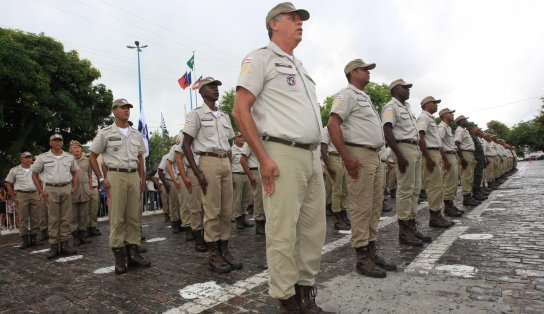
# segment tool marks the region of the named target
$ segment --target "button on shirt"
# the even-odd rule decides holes
[[[425,134],[425,141],[428,148],[439,148],[442,146],[441,139],[439,132],[438,127],[433,116],[428,112],[423,110],[419,116],[416,121],[416,125],[418,132],[422,130]]]
[[[322,131],[322,136],[321,143],[327,144],[328,146],[328,151],[329,153],[333,152],[333,153],[338,151],[330,139],[330,138],[327,126],[326,128],[325,126]]]
[[[338,115],[342,120],[341,127],[345,142],[368,146],[375,148],[380,148],[385,144],[381,120],[371,101],[370,97],[364,92],[349,83],[348,87],[344,88],[334,96],[331,112]]]
[[[240,162],[240,159],[243,154],[243,146],[239,147],[235,144],[231,147],[232,159],[231,167],[233,173],[244,173],[243,167],[242,166]]]
[[[90,146],[90,151],[98,155],[102,153],[103,164],[108,167],[129,169],[133,169],[137,168],[139,163],[138,156],[145,154],[147,150],[144,141],[143,137],[139,131],[131,127],[128,128],[128,136],[123,135],[117,126],[114,124],[112,125],[100,130]]]
[[[275,43],[270,42],[268,46],[251,52],[243,61],[237,85],[246,89],[254,95],[256,99],[252,107],[252,115],[260,136],[271,136],[306,144],[320,143],[321,139],[322,124],[319,105],[317,100],[315,84],[313,80],[304,68],[301,62],[293,56],[290,56],[279,48]]]
[[[442,147],[443,148],[445,152],[449,152],[456,151],[457,149],[455,145],[454,139],[453,132],[451,128],[448,124],[443,121],[438,125],[438,129],[439,135],[441,139]]]
[[[461,150],[470,150],[474,151],[475,150],[475,146],[473,141],[468,130],[465,129],[460,126],[459,125],[455,131],[454,140],[455,142],[459,142]]]
[[[183,130],[183,133],[187,134],[194,138],[192,145],[193,153],[197,154],[206,152],[219,153],[226,153],[231,149],[228,141],[234,137],[234,133],[230,119],[226,114],[218,110],[216,116],[212,110],[205,104],[204,105],[195,109],[188,114]]]
[[[243,155],[245,155],[248,159],[248,167],[251,168],[257,168],[259,165],[258,160],[256,156],[252,151],[250,147],[247,142],[243,145],[242,149]]]
[[[23,168],[20,164],[18,166],[11,168],[5,180],[5,181],[13,184],[15,190],[24,191],[35,191],[37,190],[32,180],[32,171],[31,167],[27,168]]]
[[[51,151],[49,151],[39,155],[31,167],[33,172],[40,173],[41,182],[53,184],[62,184],[71,182],[72,178],[72,173],[79,169],[73,155],[64,152],[59,156],[54,155]]]
[[[396,140],[411,140],[418,141],[418,132],[416,126],[416,120],[410,109],[409,103],[406,101],[404,105],[395,98],[392,98],[384,107],[382,115],[382,122],[384,126],[387,123],[391,123],[393,128],[393,134]]]

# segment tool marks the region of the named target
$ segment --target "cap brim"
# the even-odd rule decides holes
[[[370,63],[372,64],[368,64],[363,67],[364,68],[368,70],[373,70],[376,66],[376,64],[374,63]]]
[[[287,11],[282,13],[297,13],[300,17],[302,21],[305,21],[309,19],[310,17],[310,16],[309,12],[303,9],[299,9],[292,11]]]

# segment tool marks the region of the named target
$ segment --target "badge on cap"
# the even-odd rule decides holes
[[[287,77],[287,81],[288,85],[292,86],[296,85],[296,83],[295,76],[293,75],[288,75]]]

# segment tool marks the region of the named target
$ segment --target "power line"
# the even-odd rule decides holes
[[[471,110],[465,111],[468,113],[481,111],[498,108],[501,107],[512,105],[514,104],[528,101],[543,97],[544,96],[537,96],[533,97],[521,100],[511,102],[499,105],[491,106],[488,107]]]

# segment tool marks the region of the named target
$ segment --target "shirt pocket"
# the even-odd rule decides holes
[[[137,156],[139,152],[140,142],[137,138],[132,138],[130,141],[130,150],[133,155]]]
[[[399,120],[401,121],[398,121],[399,124],[404,126],[408,126],[412,125],[411,116],[407,111],[402,111],[401,113],[400,111]]]
[[[123,143],[122,140],[114,140],[112,141],[108,141],[107,147],[106,149],[109,154],[113,155],[117,155],[121,154],[121,148]]]
[[[276,88],[283,90],[297,90],[299,85],[303,83],[295,68],[290,68],[282,66],[275,66],[274,76],[272,83]]]
[[[216,133],[215,122],[214,120],[201,120],[200,122],[202,131],[205,137],[207,138],[211,138],[215,136],[217,132]]]
[[[68,177],[71,173],[72,161],[68,160],[64,160],[66,161],[62,161],[62,168],[59,172],[61,171],[65,173]]]

